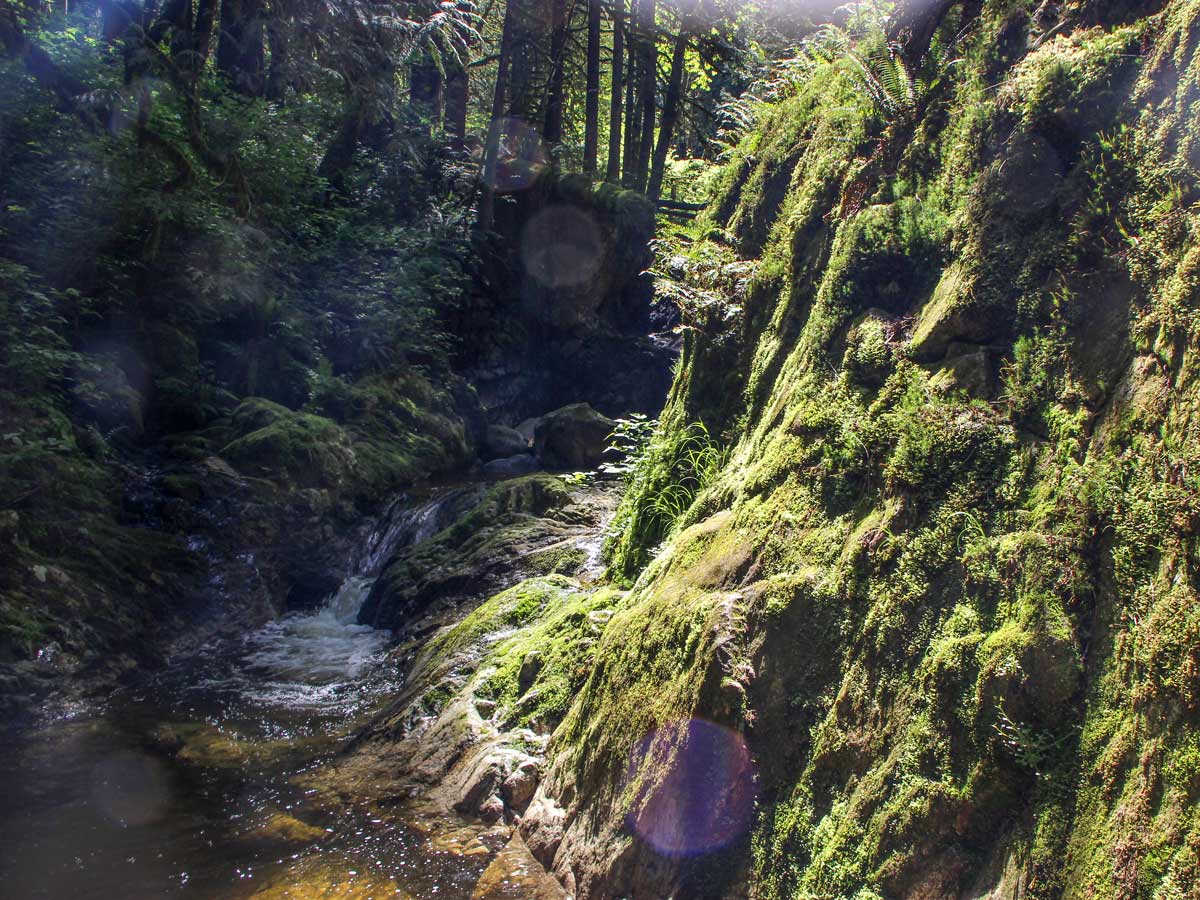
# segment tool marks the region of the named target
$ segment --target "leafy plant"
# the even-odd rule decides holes
[[[997,720],[993,726],[1002,746],[1018,765],[1032,772],[1041,779],[1047,776],[1046,768],[1056,750],[1064,745],[1072,737],[1074,732],[1069,730],[1057,736],[1047,730],[1035,728],[1022,722],[1014,721],[1003,707],[999,707]]]
[[[904,60],[901,44],[889,40],[879,50],[863,52],[853,49],[847,51],[842,64],[858,92],[871,102],[879,116],[888,124],[914,122],[920,114],[929,96],[958,61],[952,57],[954,43],[934,38],[928,51],[915,67]]]
[[[626,475],[629,487],[611,526],[605,548],[605,554],[615,575],[628,577],[644,564],[650,550],[664,539],[717,476],[728,460],[728,452],[712,437],[703,423],[696,422],[676,431],[658,431],[639,454],[634,456]]]
[[[5,284],[5,300],[0,306],[0,375],[4,385],[16,391],[34,392],[58,385],[72,368],[79,364],[79,355],[72,350],[64,335],[68,323],[62,314],[65,297],[47,287],[25,266],[0,258],[0,283]]]
[[[615,426],[609,437],[605,453],[612,460],[602,464],[598,470],[606,474],[619,476],[628,483],[632,481],[639,462],[646,452],[657,428],[659,423],[657,419],[651,419],[644,414],[635,413],[626,418],[618,418],[615,422]]]

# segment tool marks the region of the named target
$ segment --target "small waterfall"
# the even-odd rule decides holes
[[[326,607],[332,614],[336,621],[342,624],[354,624],[358,612],[370,591],[375,579],[371,577],[360,575],[353,575],[346,579],[335,594],[326,602]]]
[[[392,503],[366,542],[361,557],[351,569],[360,575],[376,577],[389,559],[398,551],[424,542],[449,525],[463,504],[478,496],[483,490],[479,487],[469,487],[449,490],[416,506],[406,507],[407,497],[402,496]]]
[[[318,609],[289,613],[247,635],[226,653],[215,646],[205,675],[192,686],[206,691],[219,687],[230,691],[252,706],[266,703],[274,708],[328,712],[354,704],[371,693],[371,682],[389,677],[381,665],[390,639],[389,633],[356,623],[357,615],[383,567],[395,552],[428,540],[449,523],[473,495],[474,488],[450,490],[416,506],[404,507],[406,498],[400,498],[388,510],[363,545],[351,568],[352,573]]]

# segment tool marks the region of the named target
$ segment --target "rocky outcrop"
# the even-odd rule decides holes
[[[624,500],[631,524],[675,495],[688,501],[604,631],[589,678],[550,742],[544,774],[520,825],[528,847],[579,898],[782,898],[1187,897],[1197,881],[1197,690],[1200,510],[1196,291],[1190,278],[1197,240],[1180,197],[1198,194],[1194,121],[1200,6],[1177,0],[1163,4],[1048,4],[1007,7],[947,4],[946,37],[962,34],[957,63],[902,147],[903,123],[881,124],[843,67],[818,62],[799,88],[770,112],[721,180],[712,246],[688,251],[727,254],[725,222],[762,258],[738,261],[755,274],[743,307],[695,324],[664,419],[663,446],[686,439],[698,421],[733,445],[720,474],[698,492],[690,470]],[[872,154],[892,155],[897,165],[875,170]]]
[[[589,554],[582,546],[610,515],[616,499],[612,485],[582,491],[569,489],[560,478],[545,474],[535,474],[498,483],[468,496],[463,514],[458,520],[423,543],[404,550],[388,562],[360,612],[358,621],[378,627],[424,632],[448,612],[482,599],[525,576],[556,573],[575,574],[585,563]]]
[[[399,760],[397,777],[410,784],[423,804],[490,822],[519,822],[534,798],[541,777],[544,753],[549,735],[566,711],[591,661],[603,628],[622,594],[608,589],[594,589],[566,576],[553,575],[522,582],[496,595],[422,645],[408,669],[405,691],[358,741],[357,755],[368,759],[385,747],[388,760]]]

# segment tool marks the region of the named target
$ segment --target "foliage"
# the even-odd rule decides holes
[[[912,123],[923,109],[927,99],[946,79],[950,69],[959,62],[951,57],[954,47],[952,42],[936,39],[915,68],[905,61],[902,45],[891,41],[885,42],[881,48],[873,51],[847,50],[843,63],[858,91],[871,103],[882,120],[887,123]]]
[[[669,535],[672,529],[718,475],[728,459],[727,453],[711,436],[702,422],[696,422],[681,430],[667,430],[660,425],[655,434],[632,459],[625,476],[629,486],[610,527],[604,550],[611,574],[620,579],[631,578],[646,561],[649,550]]]
[[[612,432],[609,436],[605,454],[613,461],[607,461],[600,466],[600,471],[607,474],[620,476],[626,483],[631,482],[637,470],[638,462],[644,455],[659,425],[658,420],[650,418],[644,414],[636,413],[626,418],[617,418]]]
[[[0,284],[4,284],[5,298],[0,310],[0,379],[8,390],[33,393],[50,389],[62,389],[65,379],[80,363],[80,356],[72,350],[66,335],[68,322],[64,316],[69,303],[77,305],[78,293],[62,295],[48,288],[25,266],[0,258]]]

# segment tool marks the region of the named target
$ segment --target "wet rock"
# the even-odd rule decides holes
[[[615,494],[571,492],[558,477],[535,474],[493,485],[458,520],[421,544],[404,548],[390,560],[359,613],[359,623],[408,630],[439,603],[448,602],[448,609],[469,598],[483,598],[525,577],[553,572],[568,574],[583,563],[583,556],[549,552],[553,547],[575,540],[596,524],[616,500]]]
[[[254,834],[263,838],[291,843],[312,843],[328,837],[328,833],[323,829],[305,822],[287,813],[279,812],[272,815]]]
[[[496,857],[480,877],[470,900],[557,900],[566,896],[564,891],[554,878],[544,871],[519,836],[515,835],[508,844]]]
[[[503,459],[529,453],[531,441],[515,429],[500,425],[492,425],[487,428],[481,453],[481,457],[485,460]]]
[[[537,458],[528,452],[523,452],[518,455],[492,460],[484,464],[481,468],[481,472],[485,477],[493,479],[506,479],[534,473],[542,467]]]
[[[551,798],[544,795],[536,795],[527,808],[520,824],[520,832],[522,837],[533,856],[546,867],[551,866],[563,839],[566,816],[565,811]]]
[[[521,751],[492,740],[479,745],[455,769],[447,780],[447,786],[458,796],[453,806],[456,811],[470,815],[475,814],[490,824],[500,820],[509,806],[520,813],[532,796],[537,784],[538,762]]]
[[[502,820],[504,816],[505,808],[503,800],[499,797],[495,795],[491,795],[480,804],[478,812],[481,819],[488,824],[493,824]]]
[[[543,657],[541,651],[533,650],[526,655],[522,662],[518,677],[518,687],[522,694],[528,691],[535,681],[538,674],[541,670],[543,663]]]
[[[595,410],[589,404],[579,403],[563,407],[548,414],[540,421],[535,430],[534,449],[540,459],[548,466],[569,469],[595,468],[600,462],[615,423]]]
[[[523,813],[528,806],[533,797],[537,787],[539,778],[539,766],[536,760],[527,758],[506,778],[501,787],[501,796],[508,807],[518,814]]]

